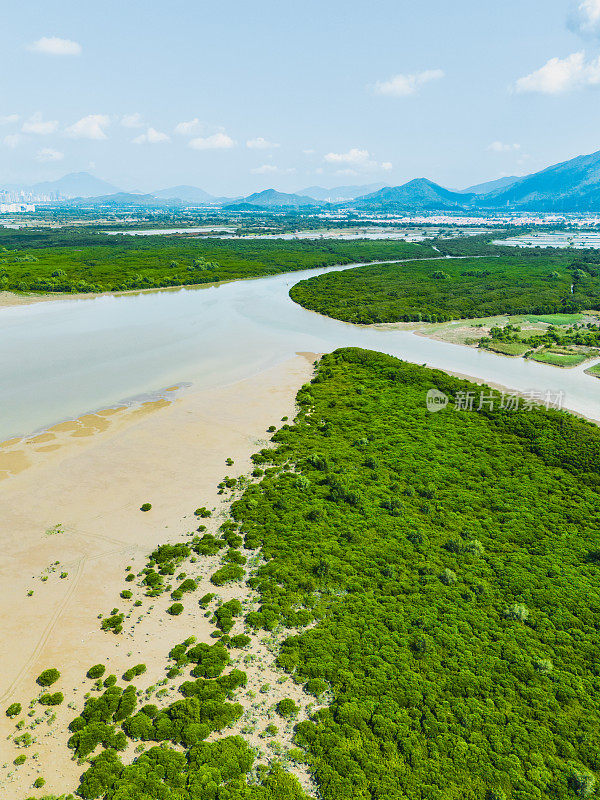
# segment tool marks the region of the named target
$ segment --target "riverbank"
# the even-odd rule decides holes
[[[30,793],[33,780],[40,774],[46,779],[45,793],[59,793],[75,787],[82,768],[70,760],[67,725],[77,712],[66,705],[74,698],[78,710],[90,683],[83,678],[90,665],[103,662],[118,676],[133,664],[146,663],[148,672],[136,683],[143,690],[163,679],[166,655],[171,647],[193,633],[206,642],[213,627],[198,611],[196,597],[187,612],[175,618],[165,614],[168,597],[145,602],[140,611],[141,621],[123,637],[100,631],[99,615],[124,604],[118,595],[125,587],[125,567],[140,571],[149,552],[158,544],[179,540],[199,524],[192,511],[200,506],[224,508],[216,486],[226,474],[234,478],[251,470],[250,456],[269,441],[268,427],[294,415],[296,391],[312,375],[314,354],[305,353],[254,376],[225,387],[193,392],[144,408],[111,409],[112,414],[94,415],[107,424],[97,425],[88,417],[49,433],[57,438],[31,441],[25,465],[2,482],[0,513],[3,519],[2,610],[0,621],[0,702],[0,735],[4,739],[15,731],[14,722],[4,717],[4,709],[12,702],[22,703],[27,726],[33,721],[25,715],[29,701],[40,693],[34,679],[45,668],[55,666],[62,672],[59,687],[67,700],[55,709],[56,719],[49,724],[38,704],[35,715],[43,720],[30,734],[38,739],[30,748],[19,750],[11,744],[0,772],[0,794],[7,800],[21,800]],[[11,761],[20,753],[28,755],[27,762],[16,770]],[[152,503],[152,511],[143,514],[139,507],[146,502]],[[4,445],[5,452],[19,445],[14,441]]]

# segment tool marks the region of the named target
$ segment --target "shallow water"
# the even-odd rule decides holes
[[[418,363],[453,371],[506,386],[516,391],[564,392],[564,406],[600,420],[600,381],[584,374],[583,367],[567,370],[420,337],[409,332],[369,329],[330,319],[301,308],[288,298],[289,287],[305,277],[348,266],[291,273],[194,289],[179,289],[85,299],[58,300],[0,309],[0,440],[33,432],[57,422],[183,382],[191,382],[196,389],[231,383],[288,359],[298,352],[327,352],[341,346],[357,346],[378,350]]]

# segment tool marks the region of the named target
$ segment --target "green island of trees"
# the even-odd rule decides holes
[[[452,403],[434,415],[426,409],[426,393],[433,388],[455,398],[474,384],[377,353],[348,348],[323,357],[312,382],[298,392],[299,417],[274,434],[275,446],[253,456],[264,472],[232,505],[233,521],[220,526],[221,540],[233,548],[261,549],[264,558],[249,581],[261,599],[259,609],[245,615],[248,626],[272,631],[282,624],[299,631],[284,641],[277,661],[310,696],[325,697],[327,704],[295,727],[296,752],[309,767],[323,800],[572,800],[593,795],[600,766],[600,704],[597,633],[600,622],[600,433],[595,426],[567,414],[538,407],[507,412],[484,404],[480,411],[458,411]],[[150,800],[306,800],[298,781],[278,765],[254,766],[254,752],[241,736],[214,737],[242,715],[234,693],[246,684],[246,673],[231,667],[227,636],[211,645],[190,637],[170,651],[173,675],[192,669],[178,690],[182,698],[162,707],[139,704],[134,686],[108,686],[102,695],[89,697],[80,715],[71,722],[69,745],[78,759],[90,759],[77,793],[85,800]],[[242,608],[231,601],[215,610],[215,619],[223,632]],[[153,745],[127,765],[119,755],[130,739]],[[153,553],[153,562],[166,564],[186,554],[172,544]],[[276,708],[281,715],[295,714],[296,704],[287,697]]]
[[[249,547],[261,547],[266,561],[251,582],[261,596],[261,609],[246,618],[256,627],[301,626],[317,618],[318,625],[284,641],[278,663],[299,681],[320,680],[331,688],[332,704],[296,727],[296,743],[305,747],[323,800],[353,797],[428,800],[511,798],[521,800],[589,797],[600,765],[600,706],[596,660],[600,601],[598,574],[600,562],[600,436],[596,427],[565,414],[543,410],[459,412],[450,407],[433,415],[426,410],[426,392],[433,387],[452,396],[474,385],[379,354],[344,349],[322,359],[315,380],[297,394],[303,412],[294,426],[284,426],[275,436],[278,448],[261,452],[254,461],[274,464],[281,469],[247,490],[233,508]]]
[[[290,289],[290,298],[304,307],[344,321],[362,324],[407,321],[443,322],[453,319],[473,318],[499,315],[572,313],[585,309],[600,309],[600,270],[592,255],[585,260],[563,253],[519,253],[509,256],[450,259],[446,261],[422,260],[396,264],[375,264],[317,276],[301,281]]]
[[[0,291],[80,293],[133,290],[203,284],[219,281],[271,275],[303,269],[358,262],[436,256],[430,245],[391,241],[374,241],[364,240],[346,242],[310,240],[295,241],[281,240],[230,240],[170,237],[165,235],[136,237],[123,235],[111,236],[95,230],[15,230],[0,228]]]

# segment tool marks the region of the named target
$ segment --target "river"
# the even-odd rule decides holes
[[[378,330],[340,322],[306,310],[289,300],[289,288],[300,279],[345,267],[314,269],[199,288],[160,290],[142,293],[49,301],[0,309],[0,409],[0,441],[16,435],[27,435],[65,419],[155,392],[175,384],[190,383],[196,389],[232,383],[288,359],[298,352],[327,352],[344,345],[378,350],[417,363],[460,373],[520,391],[564,393],[564,406],[600,421],[600,381],[584,374],[582,367],[567,370],[429,339],[404,331]]]

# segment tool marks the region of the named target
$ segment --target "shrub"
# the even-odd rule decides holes
[[[101,629],[106,631],[111,629],[113,633],[117,634],[122,631],[122,625],[124,618],[124,613],[114,614],[104,619],[101,624]]]
[[[34,782],[33,784],[33,788],[42,788],[45,784],[45,780],[43,777],[39,776]]]
[[[150,509],[151,511],[152,506],[149,502],[145,502],[140,508],[140,510],[143,512],[148,512]]]
[[[201,608],[206,608],[215,596],[215,593],[207,593],[199,600],[199,604]]]
[[[108,688],[109,687],[113,686],[116,684],[117,680],[116,676],[114,674],[110,674],[103,682],[103,685]]]
[[[519,621],[524,622],[528,619],[529,615],[529,611],[524,604],[513,604],[506,609],[504,613],[505,617],[510,620],[515,620]]]
[[[288,718],[297,715],[300,709],[291,698],[285,698],[278,702],[276,708],[279,715],[283,717]]]
[[[26,755],[25,754],[21,754],[14,759],[13,764],[17,766],[19,766],[25,763],[26,759]]]
[[[57,692],[52,694],[47,693],[42,695],[39,699],[40,705],[51,706],[55,706],[60,704],[64,701],[64,696],[62,692]]]
[[[167,610],[167,613],[174,616],[180,615],[184,609],[184,607],[181,603],[177,602],[171,605]]]
[[[86,674],[88,678],[93,679],[101,678],[104,674],[106,670],[105,665],[101,664],[96,664],[89,668]]]
[[[60,672],[55,668],[50,668],[43,671],[38,677],[35,681],[41,686],[46,687],[51,685],[55,683],[60,677]]]
[[[323,679],[317,678],[313,678],[308,681],[305,685],[305,691],[310,694],[318,698],[322,694],[327,691],[328,687],[327,683]]]
[[[583,770],[573,767],[569,777],[569,782],[576,793],[580,797],[586,798],[591,796],[594,792],[596,780],[594,775],[586,770]]]
[[[211,512],[205,507],[201,507],[196,509],[194,513],[197,517],[206,518],[210,517],[211,516]]]
[[[21,703],[15,702],[8,706],[5,713],[7,717],[12,718],[20,714],[22,710]]]
[[[147,668],[145,664],[136,664],[135,667],[130,667],[127,671],[123,673],[123,681],[130,681],[139,675],[143,675]]]
[[[244,572],[243,568],[237,565],[230,564],[223,567],[218,570],[211,576],[210,580],[214,585],[219,586],[223,585],[227,583],[239,580],[244,577]]]
[[[443,570],[440,576],[440,580],[447,586],[454,584],[457,580],[456,573],[451,570],[447,568]]]
[[[128,590],[124,590],[120,592],[120,597],[124,599],[130,599],[132,596],[132,592]]]
[[[126,582],[130,582],[135,580],[135,576],[132,572],[125,577]]]
[[[240,634],[233,636],[230,640],[230,645],[234,648],[241,648],[245,647],[250,643],[251,639],[248,635],[244,634]]]

